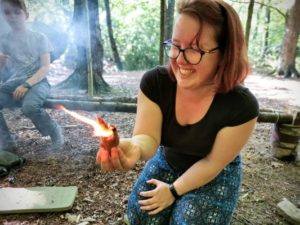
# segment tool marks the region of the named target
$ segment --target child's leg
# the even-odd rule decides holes
[[[185,194],[181,199],[177,200],[173,210],[170,225],[198,225],[202,224],[209,225],[229,225],[233,213],[238,200],[241,177],[242,171],[240,157],[238,156],[235,160],[224,169],[214,180],[200,188]]]
[[[50,92],[50,86],[47,81],[41,81],[41,82],[35,85],[30,89],[28,91],[25,96],[23,100],[22,107],[22,111],[26,117],[27,116],[32,121],[35,126],[43,136],[45,136],[50,135],[52,131],[56,128],[56,124],[50,117],[43,107],[43,105]]]
[[[160,149],[159,149],[156,155],[152,159],[148,161],[143,171],[137,181],[131,193],[128,203],[128,208],[127,213],[130,224],[131,225],[168,225],[169,223],[172,207],[172,206],[165,209],[161,212],[157,214],[152,216],[148,215],[147,211],[141,211],[139,203],[138,205],[138,200],[143,198],[138,194],[142,191],[150,190],[155,188],[155,187],[146,183],[146,181],[153,178],[167,183],[172,183],[178,176],[174,173],[165,160],[163,155]]]
[[[8,107],[12,107],[16,106],[18,102],[13,99],[12,93],[15,89],[15,87],[19,85],[17,84],[10,83],[8,84],[3,84],[0,88],[0,150],[15,151],[16,147],[17,149],[16,143],[14,139],[11,135],[3,114],[2,109]]]

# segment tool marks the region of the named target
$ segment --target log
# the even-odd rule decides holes
[[[65,125],[61,126],[63,125],[59,126],[64,129],[71,129],[80,127],[80,125]],[[27,127],[23,126],[23,127],[18,128],[18,130],[36,130],[36,127]]]
[[[277,205],[277,210],[279,214],[283,216],[286,220],[290,222],[291,224],[298,225],[300,224],[300,209],[299,209],[292,203],[287,199],[286,198],[282,198],[284,199],[279,203]]]
[[[83,101],[77,101],[58,99],[47,99],[47,100],[44,104],[45,107],[50,108],[54,108],[58,105],[62,105],[71,110],[75,110],[96,111],[100,111],[119,112],[124,112],[135,113],[136,111],[136,104],[132,103],[128,103],[110,102],[103,102]]]
[[[131,103],[135,103],[137,102],[137,98],[135,97],[93,97],[86,95],[75,95],[69,94],[71,95],[61,94],[53,94],[49,95],[48,99],[57,99],[77,101],[83,101],[108,102],[114,102]]]
[[[294,120],[293,125],[297,125],[298,126],[299,125],[300,127],[300,112],[297,112]]]
[[[277,123],[282,124],[280,123],[291,124],[293,121],[293,115],[280,112],[264,112],[260,111],[259,113],[258,122],[269,123]]]

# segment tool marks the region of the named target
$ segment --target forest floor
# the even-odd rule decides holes
[[[66,114],[62,111],[47,109],[52,118],[65,128],[65,136],[66,142],[63,150],[54,152],[46,150],[50,143],[49,138],[42,137],[32,126],[31,122],[22,115],[20,109],[12,110],[5,109],[5,116],[13,134],[18,135],[18,154],[26,158],[27,162],[22,168],[14,170],[7,176],[0,179],[0,187],[66,186],[78,186],[78,194],[71,210],[67,212],[57,213],[43,213],[0,215],[0,224],[9,225],[62,225],[77,224],[119,225],[123,224],[123,216],[126,209],[128,195],[136,179],[144,166],[144,162],[140,162],[135,168],[127,172],[103,173],[95,163],[95,156],[99,147],[99,139],[93,136],[91,128]],[[281,161],[273,157],[270,142],[272,123],[258,123],[249,142],[242,151],[244,163],[243,171],[244,173],[240,199],[232,221],[232,225],[265,225],[269,224],[288,225],[285,219],[276,212],[276,205],[285,197],[296,205],[300,203],[300,169],[292,162]],[[247,79],[246,84],[258,98],[261,108],[269,108],[290,113],[300,110],[300,81],[253,74]],[[135,114],[131,113],[109,112],[94,112],[78,111],[78,113],[94,119],[97,114],[108,122],[115,125],[118,129],[120,136],[125,137],[130,137],[133,129]],[[136,95],[140,78],[143,72],[123,72],[104,75],[105,80],[116,89],[127,90],[129,95]],[[53,75],[48,78],[54,84],[65,77]]]

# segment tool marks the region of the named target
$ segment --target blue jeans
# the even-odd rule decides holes
[[[153,178],[168,183],[172,183],[184,172],[175,170],[166,162],[164,154],[163,147],[159,147],[157,154],[152,159],[148,161],[145,167],[133,188],[128,203],[128,208],[127,213],[130,225],[207,225],[211,224],[218,225],[229,225],[230,221],[238,200],[242,173],[241,159],[238,155],[235,160],[230,163],[216,178],[207,184],[199,188],[189,192],[183,195],[170,206],[159,213],[153,216],[148,215],[146,211],[142,211],[138,202],[138,200],[143,198],[138,194],[142,191],[147,191],[155,188],[145,182]]]
[[[43,107],[44,102],[48,96],[50,92],[50,86],[46,78],[31,88],[30,88],[23,98],[22,100],[17,101],[13,99],[13,92],[17,87],[26,81],[23,79],[19,79],[17,80],[8,81],[0,85],[0,133],[3,135],[10,135],[5,121],[3,116],[2,109],[4,108],[21,106],[22,111],[26,117],[28,117],[43,136],[50,135],[55,129],[57,125],[50,117]]]

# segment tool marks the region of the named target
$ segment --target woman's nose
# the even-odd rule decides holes
[[[181,51],[178,56],[176,60],[177,63],[180,64],[185,64],[189,63],[185,60],[184,53]]]

